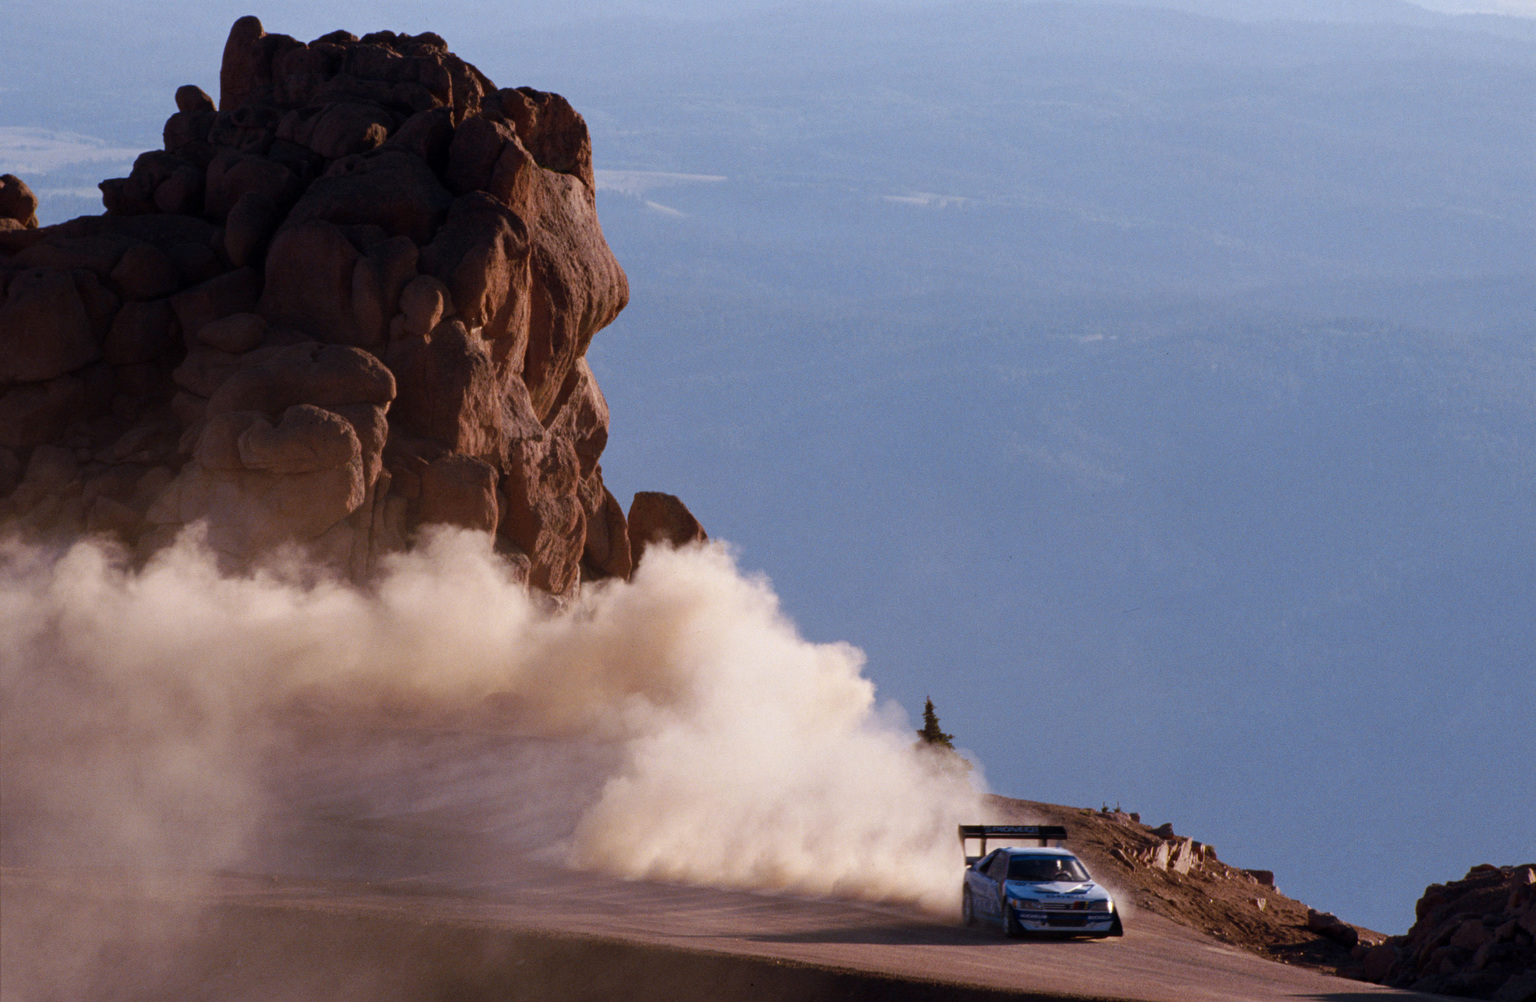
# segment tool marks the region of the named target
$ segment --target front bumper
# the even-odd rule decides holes
[[[1115,916],[1113,912],[1097,911],[1053,911],[1020,909],[1015,907],[1013,913],[1019,926],[1026,931],[1043,932],[1107,933],[1112,929]]]

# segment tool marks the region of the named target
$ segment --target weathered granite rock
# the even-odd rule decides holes
[[[31,268],[16,275],[8,285],[6,301],[0,305],[0,383],[42,383],[86,366],[101,357],[101,346],[94,332],[92,318],[83,299],[80,277],[90,273]]]
[[[1307,917],[1307,928],[1344,946],[1352,948],[1359,942],[1359,934],[1357,930],[1331,913],[1309,909]]]
[[[583,118],[561,97],[528,88],[500,89],[433,35],[331,33],[307,43],[266,32],[256,17],[237,20],[225,45],[217,100],[192,85],[178,88],[160,149],[139,156],[129,176],[101,183],[107,214],[37,229],[36,200],[19,178],[0,178],[0,516],[41,532],[112,532],[147,552],[193,522],[206,522],[210,543],[232,558],[251,559],[286,541],[363,574],[384,550],[409,545],[416,526],[443,522],[499,535],[498,549],[526,565],[531,583],[560,594],[586,578],[627,577],[647,543],[700,541],[704,530],[675,497],[642,493],[627,517],[601,477],[609,410],[583,357],[593,335],[625,306],[629,289],[597,222],[590,141]],[[63,477],[65,452],[91,462]]]
[[[648,544],[661,542],[676,546],[706,541],[708,537],[702,526],[680,499],[672,495],[658,492],[639,492],[635,496],[628,514],[628,525],[633,565],[638,565]]]
[[[35,229],[39,226],[36,214],[38,202],[32,191],[20,178],[10,174],[2,174],[0,178],[0,230],[23,229]]]
[[[1474,866],[1461,881],[1430,885],[1416,905],[1416,922],[1406,935],[1393,937],[1363,954],[1361,975],[1364,979],[1416,991],[1508,1002],[1523,1002],[1536,996],[1536,864],[1501,867],[1486,864]]]

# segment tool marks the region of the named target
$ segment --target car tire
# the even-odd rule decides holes
[[[1118,910],[1114,915],[1111,927],[1108,936],[1113,937],[1122,937],[1124,933],[1123,927]]]
[[[962,925],[968,928],[975,928],[979,923],[975,911],[972,893],[967,886],[962,892],[961,915]]]
[[[1027,933],[1018,920],[1013,908],[1005,901],[1002,904],[1004,931],[1006,937],[1012,939],[1020,939],[1025,937]]]

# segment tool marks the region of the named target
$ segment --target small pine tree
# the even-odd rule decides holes
[[[941,748],[953,752],[953,735],[942,731],[931,697],[926,699],[923,714],[924,726],[916,732],[920,739],[920,743]]]

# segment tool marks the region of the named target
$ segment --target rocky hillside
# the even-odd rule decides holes
[[[1069,830],[1069,847],[1085,859],[1093,873],[1137,909],[1153,912],[1222,941],[1277,960],[1335,971],[1351,963],[1354,951],[1385,941],[1384,934],[1343,922],[1330,914],[1316,911],[1280,892],[1270,871],[1236,868],[1219,860],[1215,847],[1175,833],[1172,824],[1147,825],[1135,814],[994,797],[989,800],[999,813],[995,820],[1062,824]]]
[[[1151,911],[1224,942],[1282,962],[1300,964],[1345,976],[1419,991],[1508,1002],[1536,1002],[1536,865],[1516,867],[1476,866],[1460,881],[1429,887],[1417,906],[1417,921],[1407,935],[1389,937],[1317,911],[1281,893],[1270,871],[1236,868],[1219,860],[1214,847],[1175,833],[1171,824],[1147,825],[1135,814],[994,797],[989,799],[995,823],[1052,823],[1067,826],[1070,847],[1085,859],[1093,873],[1137,909]]]
[[[331,33],[307,43],[267,32],[248,16],[235,22],[224,51],[218,102],[194,85],[178,89],[161,149],[140,155],[129,176],[101,183],[106,213],[39,229],[32,196],[20,178],[0,180],[0,518],[39,534],[112,533],[147,554],[193,523],[206,523],[209,544],[236,563],[290,541],[359,577],[426,524],[443,523],[496,533],[498,548],[523,565],[531,584],[559,595],[585,579],[629,576],[640,546],[649,538],[696,539],[704,532],[674,497],[645,494],[637,533],[601,477],[609,411],[583,357],[592,337],[627,304],[628,284],[597,223],[589,134],[583,120],[562,97],[527,88],[500,89],[433,35]]]

